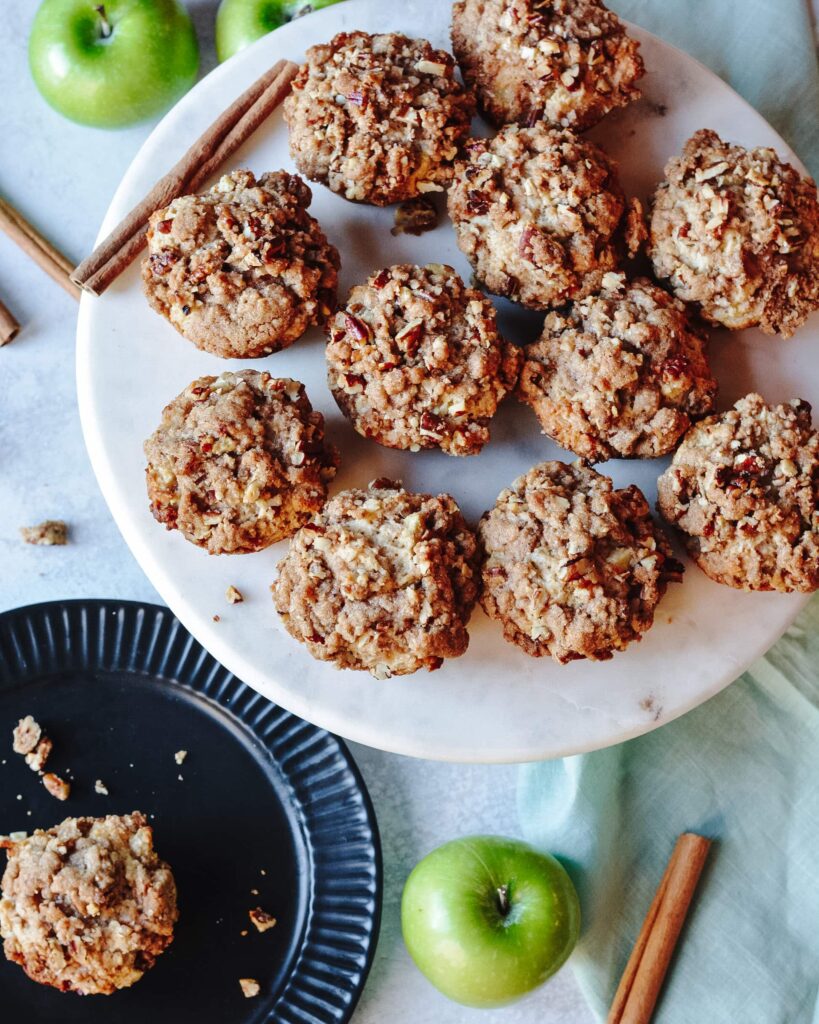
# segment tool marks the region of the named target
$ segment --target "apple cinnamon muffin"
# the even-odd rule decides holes
[[[153,516],[169,529],[178,529],[186,539],[213,554],[253,552],[291,535],[325,504],[327,483],[334,475],[340,458],[335,447],[324,442],[324,417],[313,409],[301,382],[273,377],[267,372],[245,371],[198,378],[165,407],[159,428],[145,443],[147,488]]]
[[[284,117],[289,127],[291,155],[302,174],[350,200],[382,206],[415,197],[421,193],[444,190],[451,177],[454,161],[468,134],[474,110],[474,99],[455,77],[456,63],[448,52],[433,48],[428,41],[394,33],[372,35],[358,31],[338,33],[329,43],[309,48],[284,105]]]
[[[341,410],[360,434],[388,447],[413,450],[437,448],[453,455],[475,455],[489,439],[489,423],[500,402],[516,383],[521,352],[505,342],[498,332],[494,307],[481,291],[467,288],[452,267],[432,263],[426,266],[397,265],[375,272],[364,285],[357,286],[329,324],[327,349],[328,383]]]
[[[225,358],[253,358],[267,355],[292,345],[312,325],[323,323],[334,308],[340,257],[308,210],[312,197],[310,189],[298,176],[282,171],[264,174],[257,180],[249,170],[238,170],[224,176],[204,194],[183,196],[151,216],[148,233],[148,255],[142,266],[144,289],[150,305],[199,348]]]
[[[619,268],[626,252],[635,253],[646,237],[640,202],[626,200],[618,181],[616,166],[600,147],[565,130],[551,129],[541,123],[527,129],[512,125],[502,129],[494,139],[472,139],[467,146],[467,157],[456,165],[455,176],[448,194],[448,210],[456,231],[458,244],[473,266],[477,279],[491,292],[511,298],[531,308],[544,310],[599,290],[605,273]]]
[[[559,664],[578,659],[606,660],[643,635],[653,624],[655,609],[671,581],[680,581],[684,567],[673,558],[668,540],[653,520],[645,497],[635,485],[616,490],[611,480],[581,463],[546,462],[536,466],[500,494],[493,509],[484,515],[477,530],[484,547],[482,604],[488,615],[502,624],[505,638],[533,656],[551,655]]]
[[[724,142],[714,131],[700,130],[689,139],[680,156],[669,161],[664,178],[653,197],[650,224],[650,254],[657,277],[667,280],[678,298],[698,304],[703,316],[712,323],[736,330],[758,325],[766,333],[790,337],[819,305],[819,207],[816,184],[767,148],[748,149]]]
[[[173,929],[178,917],[175,882],[170,868],[154,851],[152,829],[143,814],[137,812],[121,816],[68,818],[49,830],[38,830],[26,838],[0,838],[0,846],[6,849],[8,861],[3,877],[0,904],[0,929],[6,958],[20,965],[34,982],[85,995],[108,994],[136,983],[173,940]]]
[[[565,448],[594,463],[612,458],[652,458],[668,454],[675,448],[693,420],[712,411],[717,385],[710,370],[706,354],[706,336],[691,323],[683,304],[643,277],[629,282],[624,275],[611,272],[604,276],[601,290],[547,315],[541,338],[524,348],[525,359],[518,387],[518,397],[533,408],[545,433]]]
[[[319,514],[294,536],[272,588],[275,605],[286,629],[318,660],[331,662],[338,668],[366,670],[379,679],[439,668],[445,659],[461,656],[468,647],[467,623],[478,593],[479,557],[475,535],[467,526],[455,501],[448,495],[417,494],[405,491],[398,483],[381,479],[364,489],[345,490],[331,499]]]
[[[740,589],[811,592],[819,589],[819,435],[811,423],[811,406],[799,398],[780,406],[769,406],[759,394],[748,394],[729,411],[704,419],[687,433],[672,462],[658,482],[658,508],[667,521],[681,531],[691,557],[707,575],[718,582]]]
[[[624,106],[641,95],[635,83],[645,73],[638,42],[630,37],[620,19],[599,0],[456,0],[453,6],[452,39],[454,51],[468,85],[475,90],[481,110],[496,127],[509,123],[533,124],[538,121],[579,131],[593,126],[611,110]]]

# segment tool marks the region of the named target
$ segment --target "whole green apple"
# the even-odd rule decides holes
[[[102,5],[89,0],[44,0],[35,17],[29,41],[29,62],[34,81],[45,100],[61,114],[81,124],[107,128],[122,127],[159,114],[191,87],[197,77],[199,57],[197,40],[189,15],[178,0],[108,0]]]
[[[580,926],[580,910],[576,891],[564,868],[555,858],[516,840],[490,836],[475,836],[452,841],[431,852],[412,870],[403,892],[401,914],[404,941],[416,965],[443,994],[460,1003],[475,1007],[497,1007],[514,1001],[544,982],[563,964],[576,944]]]
[[[222,0],[217,13],[216,26],[216,48],[219,61],[224,61],[259,38],[295,18],[340,2],[340,0]]]

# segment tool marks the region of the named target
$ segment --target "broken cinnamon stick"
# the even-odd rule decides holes
[[[646,917],[620,982],[607,1018],[607,1024],[649,1024],[665,977],[711,845],[710,839],[691,833],[685,833],[680,836]]]
[[[7,201],[0,199],[0,228],[39,266],[74,298],[79,300],[80,290],[70,279],[73,264],[49,242]]]
[[[71,280],[87,291],[99,296],[130,265],[145,245],[149,217],[157,210],[166,206],[178,196],[194,192],[203,185],[226,160],[246,141],[286,97],[299,66],[289,61],[279,61],[237,98],[196,141],[170,171],[160,179],[147,195],[72,273]]]

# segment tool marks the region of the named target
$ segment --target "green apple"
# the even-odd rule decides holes
[[[224,61],[264,35],[299,16],[329,6],[341,0],[222,0],[217,13],[216,26],[216,48],[219,61]]]
[[[108,0],[102,5],[89,0],[44,0],[35,16],[29,42],[29,61],[34,81],[45,100],[61,114],[81,124],[109,128],[125,126],[159,114],[191,87],[197,77],[199,57],[197,40],[189,15],[178,0]]]
[[[408,951],[419,968],[443,994],[460,1003],[480,1008],[501,1006],[513,1002],[544,982],[563,964],[576,944],[580,926],[580,910],[576,891],[566,871],[556,859],[517,840],[491,836],[476,836],[451,841],[428,854],[411,872],[404,889],[401,908],[402,930]]]

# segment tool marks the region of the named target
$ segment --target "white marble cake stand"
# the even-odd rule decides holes
[[[362,673],[340,672],[311,658],[278,623],[268,590],[284,545],[253,555],[212,557],[153,522],[145,495],[142,442],[155,428],[163,406],[196,376],[242,367],[200,352],[146,306],[135,265],[100,299],[83,296],[78,325],[78,389],[85,438],[102,491],[128,544],[163,598],[202,645],[249,685],[296,714],[343,736],[386,750],[442,760],[496,762],[550,758],[602,747],[659,727],[716,694],[780,636],[806,601],[800,596],[740,593],[714,584],[690,563],[683,585],[671,587],[646,638],[606,663],[577,662],[562,668],[548,659],[532,660],[502,640],[499,627],[477,610],[472,620],[470,651],[437,672],[379,682]],[[329,434],[342,449],[343,463],[334,491],[384,476],[399,478],[412,490],[451,491],[471,520],[490,507],[499,491],[535,463],[564,454],[540,434],[532,412],[510,400],[503,406],[494,424],[492,441],[480,456],[457,460],[438,453],[394,453],[358,437],[341,417],[326,386],[322,335],[314,330],[290,349],[252,365],[303,380],[313,403],[327,416]],[[306,47],[345,29],[406,32],[448,47],[448,3],[352,1],[290,23],[212,72],[178,103],[149,137],[120,184],[100,232],[106,233],[230,101],[277,58],[301,59]],[[794,159],[776,133],[723,82],[687,55],[637,29],[648,69],[642,101],[606,120],[593,134],[620,162],[626,191],[645,198],[660,177],[663,165],[693,131],[706,126],[746,145],[768,144]],[[469,270],[445,218],[435,231],[417,238],[390,234],[394,213],[348,203],[315,185],[312,211],[342,253],[342,294],[376,268],[399,261],[451,263],[467,278]],[[753,388],[773,401],[819,398],[819,323],[816,318],[788,343],[750,331],[730,335],[716,331],[711,349],[723,408]],[[285,129],[279,113],[239,153],[233,163],[256,171],[291,167]],[[607,463],[616,483],[636,482],[653,504],[663,461]],[[517,342],[535,337],[539,319],[499,301],[504,332]],[[230,583],[240,588],[246,603],[228,607],[223,594]]]

